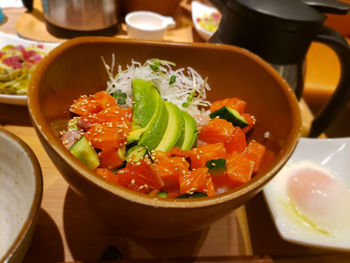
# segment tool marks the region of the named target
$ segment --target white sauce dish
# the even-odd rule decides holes
[[[163,39],[164,34],[167,29],[176,25],[175,20],[171,17],[163,16],[159,14],[153,12],[145,11],[136,11],[130,13],[126,15],[125,20],[127,26],[127,30],[128,34],[131,38],[140,39],[159,40]]]
[[[327,249],[331,249],[343,251],[350,251],[350,178],[349,174],[350,168],[350,138],[324,139],[317,139],[301,138],[295,151],[286,165],[263,190],[264,196],[269,208],[276,227],[281,237],[287,241],[303,245]]]

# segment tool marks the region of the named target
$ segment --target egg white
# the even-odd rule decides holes
[[[340,187],[338,192],[342,194],[335,195],[337,200],[324,203],[329,206],[329,213],[325,213],[321,218],[315,211],[303,211],[288,194],[287,186],[290,178],[296,170],[307,168],[314,169],[321,171],[332,178],[336,179],[331,172],[321,166],[305,161],[295,163],[289,161],[285,166],[265,188],[264,194],[270,206],[271,213],[282,237],[295,243],[312,245],[322,247],[337,247],[342,250],[346,250],[350,249],[350,191],[338,180],[340,185],[333,185],[333,187]]]

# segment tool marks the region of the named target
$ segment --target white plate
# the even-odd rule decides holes
[[[15,35],[11,35],[0,32],[0,48],[9,44],[16,45],[30,46],[31,45],[41,44],[43,45],[45,50],[48,52],[60,44],[61,43],[55,43],[39,42],[23,39]],[[15,95],[1,94],[0,92],[0,103],[12,104],[17,105],[27,105],[27,96],[25,95]]]
[[[199,2],[193,0],[191,4],[192,20],[196,30],[201,37],[205,40],[208,41],[210,38],[214,33],[200,27],[197,21],[198,18],[202,18],[205,14],[209,14],[213,12],[220,12],[214,7],[208,6]]]
[[[295,208],[290,205],[290,196],[286,195],[287,178],[291,175],[291,171],[302,164],[312,163],[318,167],[329,172],[333,178],[337,180],[344,188],[347,194],[350,190],[350,178],[349,174],[350,168],[350,138],[320,139],[301,138],[297,146],[295,151],[285,166],[263,190],[264,196],[271,213],[274,223],[281,237],[285,240],[297,244],[321,248],[345,251],[350,251],[350,217],[346,224],[334,223],[345,215],[348,215],[347,211],[350,204],[341,201],[339,197],[336,202],[331,202],[331,204],[344,204],[345,209],[340,209],[341,212],[339,216],[327,209],[327,213],[323,213],[325,220],[327,217],[327,224],[332,224],[331,231],[327,233],[321,231],[317,224],[313,225],[313,221],[308,221],[307,217],[300,216]],[[312,192],[312,194],[318,194],[322,193],[324,198],[324,192]],[[316,203],[311,203],[312,207],[316,207]],[[324,199],[323,204],[330,199]],[[333,225],[337,229],[334,231]],[[340,231],[337,226],[341,226]],[[332,209],[336,206],[331,206]]]

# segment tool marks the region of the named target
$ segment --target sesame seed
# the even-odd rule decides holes
[[[140,190],[144,188],[147,189],[149,188],[147,184],[145,184],[141,186],[140,185],[139,190]]]

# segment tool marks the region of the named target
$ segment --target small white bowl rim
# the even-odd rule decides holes
[[[21,245],[27,237],[27,235],[35,225],[40,212],[43,193],[43,180],[41,168],[38,160],[36,156],[30,147],[21,139],[16,135],[4,129],[0,128],[0,136],[4,136],[14,144],[19,145],[26,154],[34,170],[35,186],[35,190],[34,194],[33,201],[29,209],[29,213],[18,235],[13,242],[7,249],[5,253],[2,258],[0,256],[0,261],[4,260],[4,262],[11,262],[11,259],[16,255],[17,251]]]
[[[138,30],[143,31],[154,32],[164,30],[170,25],[167,23],[163,23],[162,27],[160,27],[157,29],[149,29],[141,28],[136,25],[130,21],[131,18],[136,16],[145,16],[154,17],[162,21],[166,21],[167,20],[175,22],[172,18],[167,16],[163,16],[157,13],[149,11],[136,11],[128,13],[125,17],[125,21],[127,25],[132,27]]]
[[[192,15],[192,19],[196,30],[200,31],[204,34],[209,38],[214,34],[214,33],[199,26],[198,21],[197,23],[198,13],[203,13],[204,9],[205,10],[212,12],[218,11],[217,8],[206,5],[197,1],[192,1],[191,5]]]

